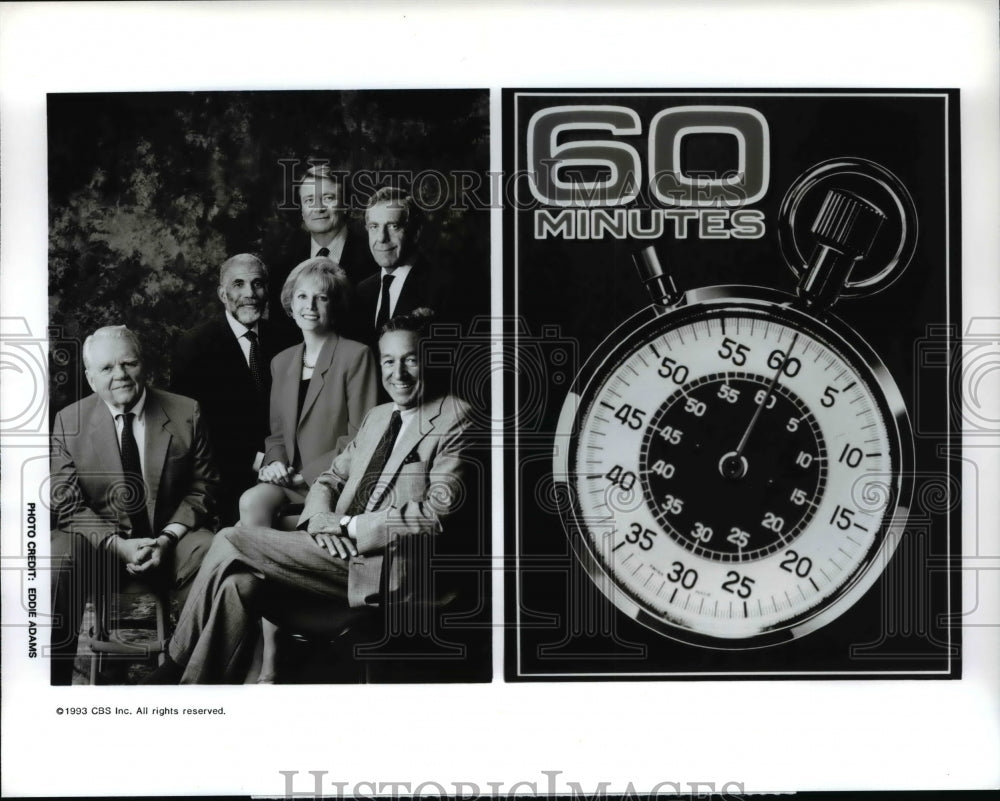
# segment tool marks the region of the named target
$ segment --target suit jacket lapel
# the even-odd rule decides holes
[[[145,474],[147,489],[147,511],[155,531],[156,516],[155,511],[159,485],[167,456],[172,435],[170,428],[170,420],[162,406],[157,395],[151,390],[147,389],[148,396],[145,408],[145,444],[144,448]]]
[[[249,367],[237,337],[227,322],[223,319],[219,328],[219,342],[220,360],[233,366],[233,378],[242,379],[250,378]]]
[[[386,404],[371,411],[371,435],[358,439],[357,451],[352,461],[352,477],[360,481],[370,461],[378,444],[388,425],[393,408],[392,404]]]
[[[123,468],[116,425],[111,412],[96,394],[92,396],[93,404],[89,419],[89,430],[90,452],[96,455],[99,471],[107,474],[110,479],[107,484],[115,485],[123,474]],[[127,523],[127,514],[121,509],[119,504],[111,507],[117,516],[119,528]]]
[[[279,377],[280,382],[280,408],[284,410],[283,420],[284,428],[282,435],[286,444],[291,446],[292,451],[287,454],[289,461],[294,463],[295,453],[296,432],[298,423],[297,413],[299,385],[301,380],[301,367],[304,350],[304,343],[300,343],[290,354],[288,363],[283,378]]]
[[[393,408],[392,404],[384,404],[371,410],[366,420],[366,424],[351,443],[354,450],[351,462],[350,473],[336,505],[337,513],[343,513],[352,503],[359,485],[366,472],[374,452],[387,426]]]
[[[391,487],[406,458],[416,445],[426,436],[434,430],[436,417],[440,414],[443,401],[443,397],[421,405],[417,410],[415,417],[401,434],[394,446],[380,478],[379,483]],[[389,494],[384,490],[373,494],[369,500],[368,511],[372,510],[373,504],[379,502]]]
[[[262,367],[268,379],[270,374],[269,371],[270,363],[274,356],[284,348],[278,348],[279,340],[275,327],[267,320],[261,318],[258,322],[258,334],[260,342],[260,350],[264,360]]]
[[[121,475],[123,471],[117,431],[113,416],[105,405],[96,394],[92,396],[95,402],[89,419],[89,433],[92,453],[96,454],[104,470],[109,473]]]
[[[406,313],[416,308],[424,294],[423,285],[425,277],[422,261],[418,261],[413,264],[403,286],[394,310],[394,314]]]
[[[318,357],[314,372],[309,384],[298,423],[297,430],[301,427],[323,389],[327,373],[331,367],[336,349],[340,338],[333,334],[324,344]]]

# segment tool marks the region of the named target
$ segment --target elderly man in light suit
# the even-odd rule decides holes
[[[351,609],[365,610],[387,601],[406,602],[406,560],[389,556],[408,538],[442,533],[463,497],[463,454],[468,440],[469,406],[457,397],[429,392],[420,360],[420,345],[433,314],[422,309],[389,320],[379,341],[382,382],[392,401],[373,408],[363,421],[358,435],[311,487],[296,532],[282,532],[262,527],[237,527],[221,531],[204,562],[170,645],[168,661],[148,679],[149,683],[209,683],[242,681],[256,645],[257,618],[268,613],[260,602],[268,583],[288,586],[339,601]]]
[[[53,569],[52,600],[55,619],[52,637],[52,684],[71,684],[77,637],[87,598],[101,575],[112,579],[117,569],[162,583],[183,599],[213,538],[207,527],[218,482],[198,404],[192,399],[146,387],[140,342],[125,326],[108,326],[97,330],[83,342],[85,374],[94,394],[62,410],[54,421],[51,446],[52,544]]]

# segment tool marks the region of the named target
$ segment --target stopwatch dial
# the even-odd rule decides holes
[[[825,446],[817,421],[799,397],[770,377],[728,372],[706,375],[671,393],[653,416],[641,444],[640,465],[644,495],[656,522],[688,551],[706,558],[724,561],[746,561],[774,552],[794,539],[814,514],[826,477]],[[740,450],[740,440],[752,421],[754,427]]]
[[[804,630],[851,604],[877,568],[879,550],[897,505],[902,447],[898,426],[886,398],[886,387],[899,396],[884,370],[877,372],[842,336],[807,315],[771,303],[744,306],[696,304],[657,318],[618,342],[582,388],[568,460],[574,527],[582,536],[584,565],[614,603],[676,637],[752,646],[759,640]]]

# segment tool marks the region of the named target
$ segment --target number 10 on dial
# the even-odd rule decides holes
[[[907,515],[912,464],[912,437],[902,397],[872,348],[824,308],[809,303],[811,287],[829,293],[828,283],[807,272],[798,298],[757,287],[710,287],[647,308],[618,327],[584,366],[563,406],[554,461],[555,480],[565,482],[563,517],[576,553],[595,582],[622,611],[664,634],[688,642],[720,648],[752,648],[784,642],[819,628],[842,614],[875,582],[891,555]],[[662,278],[654,255],[647,254],[645,277]],[[858,258],[849,241],[840,245],[852,262]]]

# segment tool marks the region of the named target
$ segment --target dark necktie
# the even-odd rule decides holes
[[[321,247],[317,252],[317,257],[330,257],[330,252],[329,248],[325,247]]]
[[[389,294],[391,284],[394,278],[394,275],[386,275],[382,278],[381,289],[381,299],[379,309],[376,320],[375,331],[376,338],[380,335],[380,331],[389,318],[390,300]]]
[[[249,366],[251,374],[258,389],[262,388],[263,382],[263,377],[261,372],[258,335],[249,329],[244,336],[248,339],[250,344],[249,359]]]
[[[134,412],[117,416],[124,418],[121,439],[121,458],[125,482],[128,489],[127,496],[127,509],[132,528],[131,537],[147,538],[151,536],[151,528],[147,512],[147,502],[139,452],[133,430]]]
[[[392,414],[388,427],[376,447],[355,494],[345,514],[352,516],[363,513],[378,481],[381,476],[400,430],[402,422],[400,412],[396,409]]]

